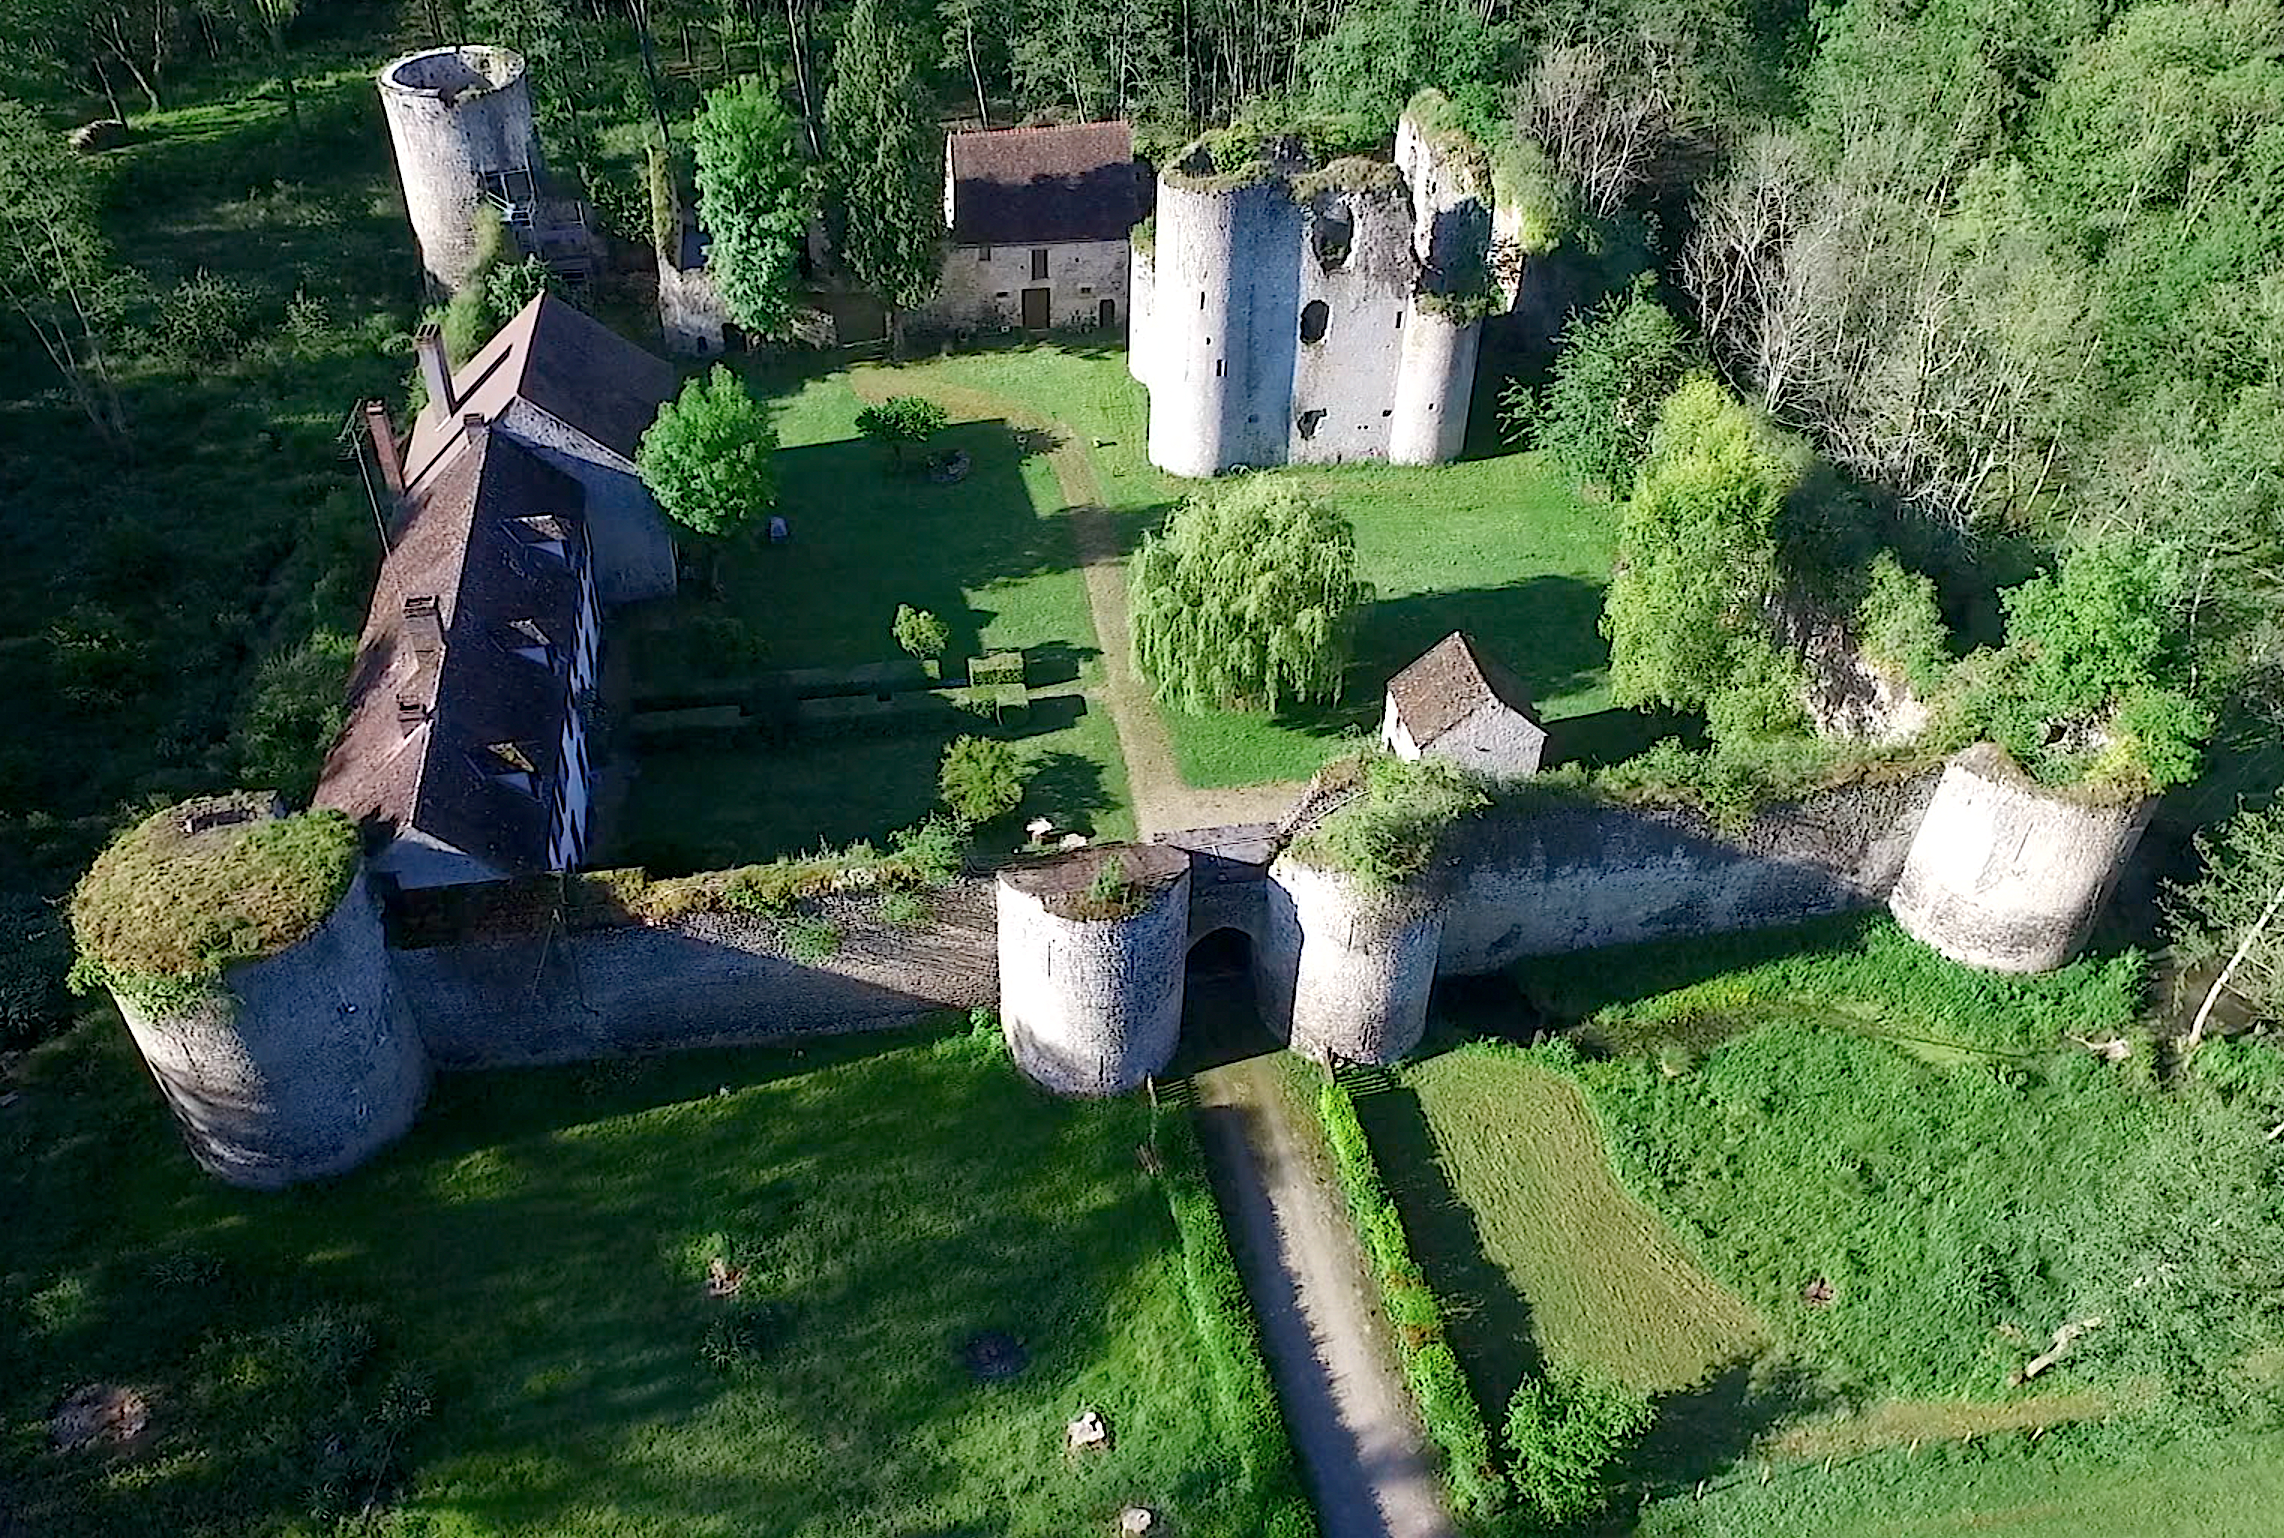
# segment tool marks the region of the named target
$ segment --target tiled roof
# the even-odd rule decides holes
[[[406,456],[407,475],[416,486],[458,439],[463,417],[473,413],[491,422],[519,398],[629,461],[660,406],[674,395],[678,381],[674,368],[565,301],[543,292],[453,374],[455,409],[447,414],[439,401],[428,402],[415,425]]]
[[[1144,212],[1144,181],[1133,161],[1131,127],[1124,120],[1083,124],[1003,129],[953,134],[949,144],[953,242],[964,245],[1017,244],[1124,239]]]
[[[1487,701],[1496,701],[1535,725],[1540,724],[1526,689],[1512,671],[1483,654],[1470,636],[1455,630],[1402,670],[1389,681],[1388,692],[1415,744],[1424,747],[1461,722]]]
[[[315,799],[390,837],[418,831],[508,873],[546,868],[551,815],[544,776],[553,775],[569,700],[568,670],[579,614],[578,565],[586,560],[581,488],[505,435],[477,426],[436,447],[436,463],[405,503],[379,576],[351,677],[345,727],[330,751]],[[556,667],[522,653],[550,642],[563,662]],[[504,777],[529,771],[540,778],[529,794]]]

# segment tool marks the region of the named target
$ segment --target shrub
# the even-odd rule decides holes
[[[830,959],[838,950],[843,934],[838,924],[823,918],[805,917],[795,919],[786,925],[783,936],[786,949],[791,959],[808,964],[818,964]]]
[[[538,256],[530,256],[517,263],[502,263],[489,271],[484,278],[485,293],[494,329],[516,316],[527,305],[543,293],[551,293],[560,298],[567,296],[560,279]]]
[[[1906,570],[1891,552],[1881,551],[1869,568],[1866,592],[1856,611],[1855,631],[1867,658],[1901,677],[1923,696],[1939,690],[1952,663],[1948,628],[1942,619],[1932,579]]]
[[[355,638],[338,631],[320,630],[296,647],[267,657],[255,673],[252,695],[237,740],[244,783],[275,788],[291,804],[305,803],[315,788],[326,755],[344,720],[344,692],[356,648]]]
[[[944,751],[939,772],[939,786],[944,802],[955,814],[971,823],[984,823],[1013,811],[1021,802],[1025,778],[1024,769],[1014,749],[1004,741],[963,735],[953,740]]]
[[[1630,289],[1573,318],[1566,325],[1544,398],[1525,411],[1510,412],[1503,399],[1502,421],[1510,441],[1526,441],[1546,451],[1579,482],[1622,495],[1647,455],[1661,405],[1680,381],[1689,359],[1679,324],[1651,294],[1653,279],[1643,273]]]
[[[968,844],[968,831],[959,822],[941,817],[931,817],[912,828],[897,831],[889,835],[893,858],[904,875],[916,885],[933,888],[950,884],[964,869]]]
[[[1132,917],[1147,908],[1152,896],[1151,888],[1129,876],[1124,860],[1115,854],[1102,860],[1072,909],[1073,916],[1090,921],[1111,921]]]
[[[1412,1255],[1400,1217],[1380,1175],[1349,1091],[1336,1083],[1326,1083],[1319,1093],[1319,1112],[1350,1209],[1396,1335],[1404,1372],[1428,1435],[1445,1456],[1444,1474],[1456,1513],[1463,1518],[1490,1516],[1502,1507],[1507,1495],[1485,1420],[1444,1334],[1440,1306]]]
[[[892,623],[892,634],[899,647],[915,658],[924,660],[940,658],[950,644],[949,627],[932,612],[915,608],[907,604],[898,604]]]
[[[242,352],[253,329],[253,298],[241,283],[202,270],[180,281],[162,303],[157,332],[162,345],[171,355],[189,362],[212,363],[228,360]]]
[[[744,1376],[756,1370],[785,1335],[787,1321],[781,1309],[771,1304],[734,1305],[711,1323],[700,1339],[699,1356],[704,1365],[725,1376]]]
[[[69,908],[78,954],[70,979],[80,990],[98,986],[133,995],[155,1005],[184,996],[218,979],[226,966],[275,954],[304,939],[328,918],[347,891],[357,868],[359,841],[355,825],[338,811],[323,810],[211,829],[191,840],[183,832],[181,807],[158,812],[114,840],[77,884]]]
[[[1399,886],[1427,868],[1446,829],[1489,804],[1490,798],[1481,781],[1446,761],[1435,759],[1406,760],[1377,752],[1362,761],[1364,793],[1340,807],[1295,843],[1294,853],[1306,862],[1345,872],[1366,885],[1384,889]]]
[[[891,892],[881,899],[878,909],[878,916],[883,923],[896,927],[907,928],[920,926],[928,920],[931,910],[926,900],[914,894],[905,892]]]
[[[1516,1489],[1546,1523],[1562,1526],[1578,1523],[1604,1509],[1610,1503],[1612,1474],[1654,1418],[1647,1398],[1603,1371],[1589,1369],[1524,1381],[1511,1400],[1505,1433]]]

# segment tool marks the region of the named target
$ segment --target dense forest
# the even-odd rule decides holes
[[[1628,639],[1675,623],[1696,572],[1657,565],[1658,540],[1691,542],[1742,591],[1804,589],[1858,621],[1869,644],[1931,692],[1958,696],[1961,723],[2083,779],[2128,737],[2136,785],[2177,788],[2178,823],[2208,823],[2274,787],[2284,706],[2284,17],[2274,0],[1773,3],[1755,0],[1301,0],[1285,7],[1193,0],[425,0],[23,0],[0,18],[11,74],[0,110],[0,293],[10,312],[3,545],[33,592],[0,628],[0,675],[22,728],[0,747],[0,882],[37,973],[9,986],[16,1019],[48,999],[44,904],[126,807],[221,780],[292,784],[326,730],[369,561],[363,498],[345,483],[333,440],[348,402],[403,379],[402,339],[418,311],[365,72],[391,49],[460,38],[507,42],[530,58],[555,166],[632,242],[652,230],[651,146],[686,157],[705,93],[756,76],[811,160],[838,167],[865,87],[919,79],[945,124],[1130,116],[1150,154],[1224,125],[1350,147],[1379,141],[1426,87],[1529,177],[1546,232],[1500,354],[1508,430],[1625,502],[1632,555],[1607,617],[1622,698],[1702,710],[1730,743],[1769,733],[1769,660],[1749,647],[1662,653]],[[64,147],[73,124],[156,115],[175,125],[163,150],[111,170]],[[1724,524],[1666,517],[1715,464],[1763,511]],[[269,215],[304,233],[264,266],[226,248]],[[187,228],[167,210],[183,196],[210,210]]]

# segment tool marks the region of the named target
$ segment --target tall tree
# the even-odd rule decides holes
[[[710,93],[694,131],[699,216],[712,237],[708,266],[717,288],[740,325],[760,337],[782,335],[790,316],[797,264],[813,202],[812,169],[795,142],[795,122],[773,92],[751,77]]]
[[[838,185],[846,205],[841,255],[852,273],[889,307],[892,346],[901,346],[903,314],[932,298],[940,281],[944,232],[942,198],[942,140],[926,70],[927,40],[906,0],[855,0],[837,55],[825,109]]]
[[[0,298],[33,333],[77,404],[98,432],[115,443],[125,440],[124,417],[108,364],[105,333],[116,318],[126,285],[97,227],[94,193],[83,165],[30,109],[0,97]]]

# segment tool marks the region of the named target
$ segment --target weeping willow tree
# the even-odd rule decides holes
[[[1134,661],[1161,700],[1188,709],[1226,708],[1274,712],[1287,703],[1328,702],[1338,699],[1357,610],[1370,600],[1370,587],[1356,577],[1353,528],[1333,510],[1284,481],[1261,477],[1193,497],[1175,512],[1160,535],[1146,536],[1133,564],[1131,607]]]

